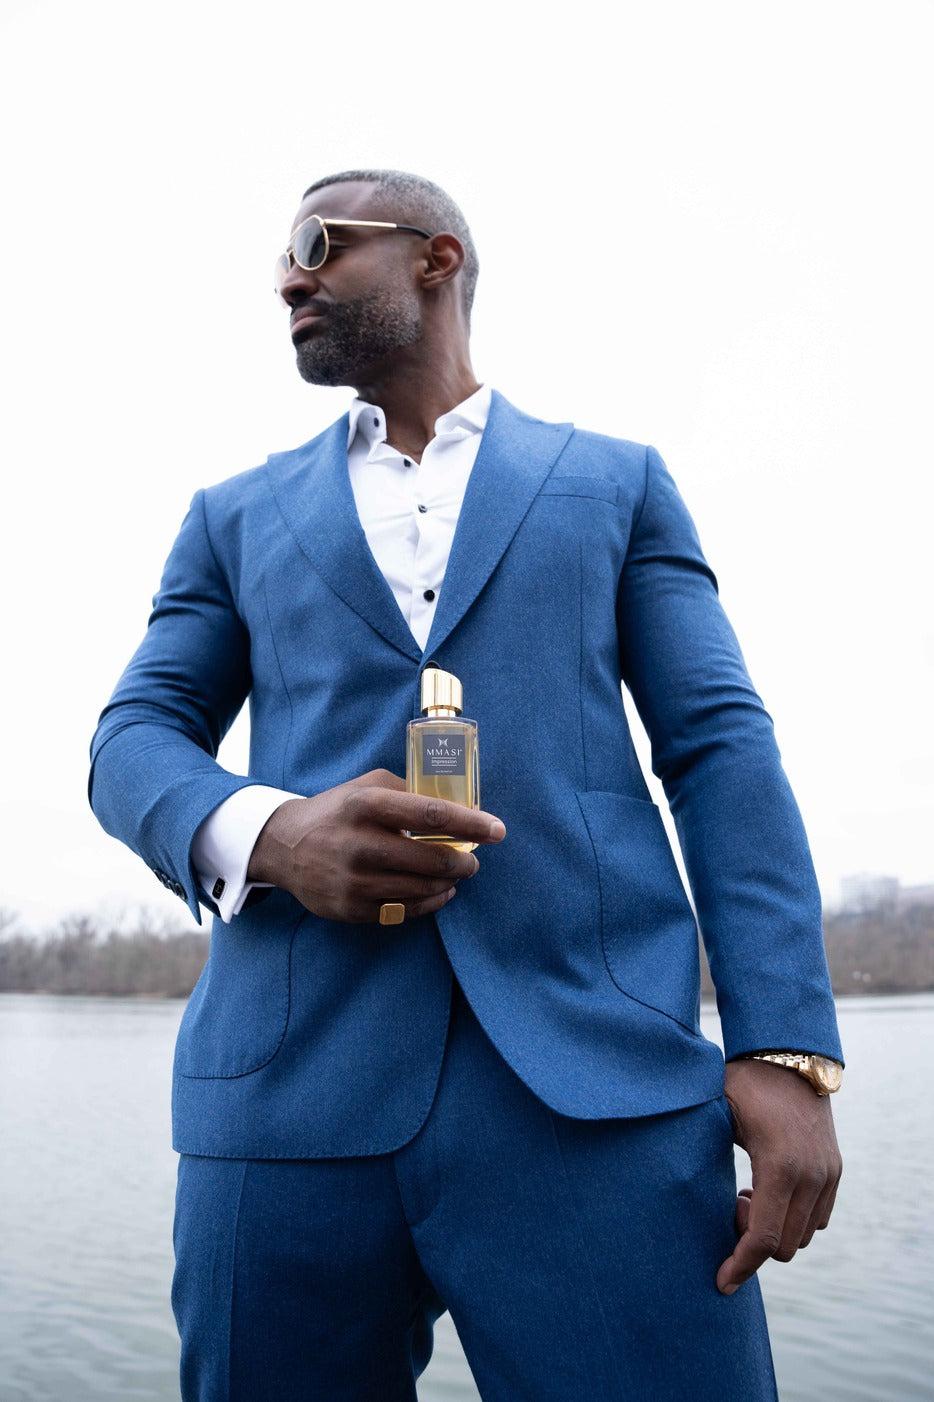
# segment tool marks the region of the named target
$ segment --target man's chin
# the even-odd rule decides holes
[[[316,347],[307,338],[295,343],[297,369],[302,379],[309,384],[330,387],[349,384],[346,368],[330,362],[320,354],[320,349]]]

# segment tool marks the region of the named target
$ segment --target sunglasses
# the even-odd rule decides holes
[[[431,234],[419,228],[402,224],[379,221],[336,219],[326,219],[313,214],[296,227],[286,249],[277,261],[275,269],[275,289],[281,300],[283,283],[294,265],[308,271],[315,271],[323,266],[329,255],[330,247],[328,227],[358,227],[415,233],[424,238],[432,238]]]

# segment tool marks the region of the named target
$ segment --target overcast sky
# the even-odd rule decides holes
[[[0,107],[6,147],[0,246],[4,331],[2,630],[4,664],[1,903],[38,928],[68,911],[112,914],[141,905],[188,920],[140,861],[101,833],[85,804],[87,744],[98,714],[140,636],[165,557],[194,491],[311,437],[344,409],[351,393],[301,383],[270,275],[306,183],[357,164],[416,169],[450,189],[472,223],[482,263],[474,342],[476,371],[526,411],[657,445],[690,505],[804,812],[825,897],[836,900],[841,876],[865,870],[934,882],[934,626],[931,615],[932,212],[930,192],[934,10],[929,0],[794,0],[790,3],[508,4],[407,8],[381,4],[236,6],[187,0],[142,7],[129,0],[5,0],[0,21]],[[233,769],[245,762],[241,725],[221,757]]]

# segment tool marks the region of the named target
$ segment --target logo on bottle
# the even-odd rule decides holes
[[[432,733],[421,736],[421,755],[423,774],[435,776],[463,776],[466,772],[466,747],[463,735],[452,733],[446,734]]]

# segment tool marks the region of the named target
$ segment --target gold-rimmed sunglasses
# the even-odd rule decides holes
[[[282,285],[294,264],[307,271],[316,271],[326,263],[330,249],[328,227],[359,227],[416,233],[424,238],[432,238],[431,234],[419,228],[403,224],[380,221],[340,219],[326,219],[316,215],[311,215],[295,228],[286,249],[277,261],[275,269],[275,291],[282,301]]]

